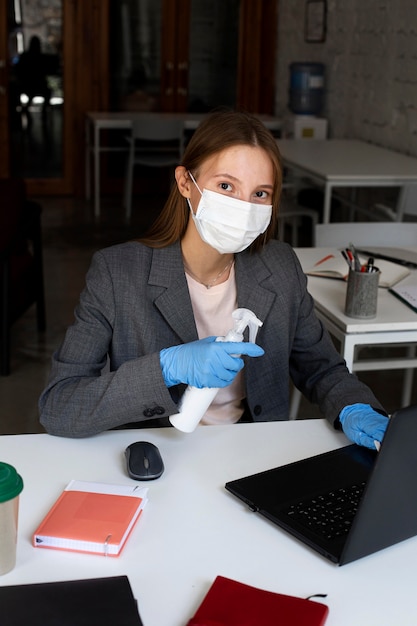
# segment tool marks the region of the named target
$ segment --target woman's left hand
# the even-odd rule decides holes
[[[339,418],[344,432],[349,439],[355,443],[372,449],[376,449],[375,441],[381,442],[385,434],[386,429],[388,425],[389,418],[377,412],[368,404],[358,403],[344,407],[340,413]]]

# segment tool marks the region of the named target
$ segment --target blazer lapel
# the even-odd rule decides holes
[[[186,342],[197,340],[198,336],[182,260],[180,245],[175,244],[167,248],[153,250],[152,261],[148,283],[156,307],[181,341]],[[275,297],[273,290],[268,288],[268,282],[273,279],[270,271],[259,256],[246,253],[236,254],[236,275],[238,299],[238,306],[252,310],[261,321],[265,320],[273,304]]]
[[[148,282],[155,305],[172,329],[184,343],[197,340],[198,336],[182,260],[180,245],[175,244],[167,248],[153,249],[152,263]]]
[[[248,252],[237,255],[236,260],[236,275],[238,299],[238,306],[253,311],[260,320],[264,322],[270,311],[275,299],[275,294],[272,288],[269,289],[268,284],[272,279],[272,275],[270,271],[264,263],[259,255],[252,255]]]

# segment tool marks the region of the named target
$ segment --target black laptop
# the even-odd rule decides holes
[[[392,416],[379,452],[352,444],[332,451],[236,480],[228,482],[225,486],[227,490],[247,504],[252,510],[259,513],[333,562],[342,565],[371,554],[401,541],[417,535],[417,405],[399,410]]]

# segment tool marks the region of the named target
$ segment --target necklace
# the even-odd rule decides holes
[[[219,273],[215,278],[211,280],[207,283],[203,281],[194,274],[184,260],[184,268],[186,272],[194,279],[198,282],[203,285],[208,289],[212,288],[223,275],[227,270],[231,268],[234,262],[233,258],[228,263]]]

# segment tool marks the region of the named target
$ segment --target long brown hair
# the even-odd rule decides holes
[[[281,159],[276,140],[271,133],[257,117],[249,113],[223,110],[210,113],[197,128],[184,152],[181,164],[187,171],[191,171],[196,177],[203,162],[213,155],[233,146],[240,145],[257,146],[265,150],[271,159],[274,175],[274,187],[272,197],[273,208],[271,221],[266,231],[255,240],[250,246],[250,250],[258,250],[275,235],[277,227],[277,216],[282,184],[282,172]],[[156,248],[162,248],[172,244],[183,237],[187,227],[190,210],[185,198],[181,195],[175,183],[164,207],[156,220],[144,237],[138,240],[144,244]]]

